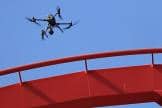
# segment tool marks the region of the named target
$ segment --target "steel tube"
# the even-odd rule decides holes
[[[38,62],[30,64],[22,65],[23,66],[18,66],[10,68],[0,70],[0,75],[4,75],[17,72],[22,71],[28,70],[31,69],[43,67],[47,66],[54,65],[58,64],[71,62],[84,60],[101,58],[108,57],[122,56],[131,55],[146,54],[150,54],[154,53],[154,54],[158,53],[162,53],[162,48],[153,48],[151,49],[135,49],[133,50],[119,51],[106,52],[100,53],[90,54],[82,55],[71,57],[62,58],[58,59],[47,60],[47,61]]]

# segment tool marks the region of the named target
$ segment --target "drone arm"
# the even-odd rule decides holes
[[[46,19],[35,19],[38,21],[49,21]]]
[[[57,23],[57,25],[70,25],[72,23]]]
[[[58,25],[56,27],[63,33],[64,32],[62,28]]]
[[[55,13],[54,17],[55,15],[55,18],[58,14],[59,13]]]

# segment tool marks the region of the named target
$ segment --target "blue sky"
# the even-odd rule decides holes
[[[34,0],[36,1],[30,0],[1,0],[0,5],[0,32],[1,36],[0,43],[0,47],[1,51],[0,56],[0,69],[2,69],[10,67],[39,61],[51,59],[77,55],[89,53],[93,53],[107,51],[121,50],[143,48],[160,48],[162,45],[162,16],[161,12],[162,8],[162,0],[73,0],[69,1],[61,0]],[[62,14],[65,21],[80,21],[78,25],[74,26],[73,28],[62,33],[56,29],[55,35],[52,36],[44,41],[42,41],[40,35],[40,30],[44,27],[40,27],[30,23],[25,20],[25,17],[29,17],[36,16],[41,18],[45,17],[50,13],[55,13],[56,6],[60,6],[62,10]],[[59,65],[56,67],[51,66],[47,68],[31,70],[23,73],[23,80],[26,81],[28,80],[57,75],[66,74],[72,72],[78,71],[83,69],[83,66],[79,65],[83,62],[77,62],[63,65]],[[110,66],[118,66],[125,65],[121,60],[128,60],[127,64],[132,64],[132,60],[134,64],[142,63],[147,63],[150,61],[145,59],[139,59],[142,57],[134,57],[133,59],[129,57],[119,58],[111,59],[109,63],[111,62]],[[17,74],[10,74],[12,75],[0,76],[0,86],[11,84],[18,82]],[[147,103],[143,104],[129,105],[123,106],[119,106],[107,107],[110,108],[136,108],[134,107],[142,108],[146,107],[149,108],[159,108],[161,107],[154,103]],[[90,60],[91,68],[96,68],[95,66],[103,67],[103,64],[105,67],[108,66],[102,63],[107,63],[106,61],[101,59],[97,65],[92,64],[95,62]],[[149,58],[147,55],[141,58]],[[136,58],[138,58],[138,62]]]

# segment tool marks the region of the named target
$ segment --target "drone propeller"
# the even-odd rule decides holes
[[[26,17],[27,20],[36,24],[40,26],[41,26],[37,21],[36,23],[37,19],[34,17],[30,18]]]
[[[72,20],[69,24],[69,26],[64,28],[65,29],[69,29],[73,26],[79,23],[79,21],[73,23]]]
[[[72,25],[72,26],[76,25],[81,21],[75,21]]]
[[[55,15],[56,16],[57,14],[59,18],[62,19],[63,19],[61,15],[61,8],[59,6],[56,8],[57,12]]]

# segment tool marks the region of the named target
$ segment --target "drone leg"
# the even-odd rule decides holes
[[[42,30],[41,33],[41,39],[44,40],[44,34]]]
[[[44,40],[44,35],[41,35],[41,39]]]
[[[44,36],[48,37],[48,34],[47,36],[46,31],[42,30],[41,31],[41,37],[43,41],[45,39]]]

